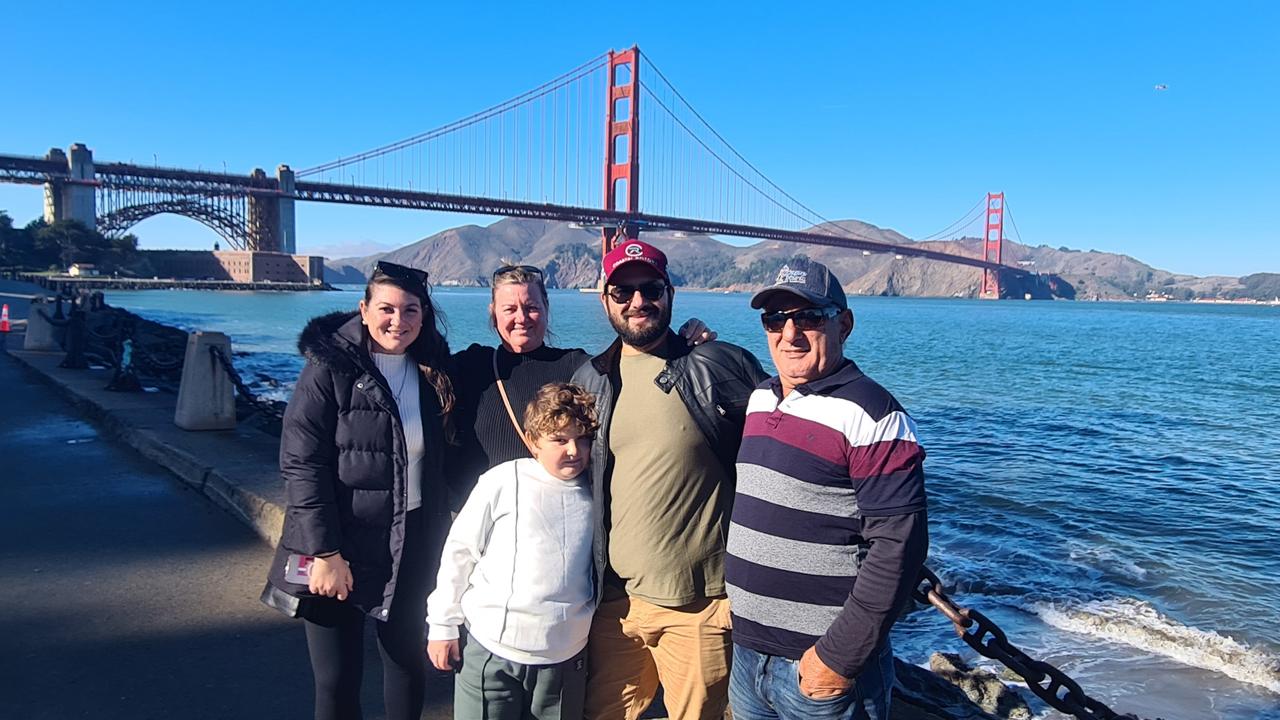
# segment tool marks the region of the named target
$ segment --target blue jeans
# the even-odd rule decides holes
[[[800,691],[798,683],[798,661],[779,656],[764,654],[735,644],[729,694],[734,720],[888,720],[891,695],[895,675],[891,645],[886,641],[885,645],[856,678],[848,691],[840,696],[818,700],[810,699]]]

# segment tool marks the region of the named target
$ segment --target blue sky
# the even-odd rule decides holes
[[[714,127],[778,184],[828,218],[856,218],[916,237],[928,236],[958,219],[988,191],[1004,191],[1024,242],[1126,253],[1165,270],[1203,275],[1280,271],[1280,233],[1273,219],[1280,195],[1280,3],[1250,3],[768,3],[571,3],[473,7],[473,3],[26,3],[7,5],[0,82],[9,109],[0,115],[0,153],[32,155],[84,141],[99,159],[241,171],[287,163],[298,169],[407,137],[504,101],[612,48],[638,44]],[[488,220],[409,211],[303,204],[298,211],[299,251],[335,255],[400,246],[460,222]],[[161,215],[134,227],[144,247],[210,247],[215,235],[192,220]],[[22,224],[40,214],[41,192],[30,186],[0,185],[0,206]]]

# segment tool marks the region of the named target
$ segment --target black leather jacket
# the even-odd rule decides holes
[[[732,344],[716,341],[693,347],[675,333],[668,332],[665,344],[654,353],[667,359],[665,367],[653,381],[665,392],[676,390],[707,443],[723,466],[726,477],[733,478],[749,398],[754,389],[768,378],[758,360],[747,350]],[[591,452],[591,476],[596,518],[594,548],[598,586],[602,588],[608,555],[607,532],[611,524],[608,515],[606,481],[612,474],[613,457],[607,442],[619,384],[619,360],[622,344],[620,338],[601,354],[587,361],[575,372],[572,381],[595,395],[599,427]]]

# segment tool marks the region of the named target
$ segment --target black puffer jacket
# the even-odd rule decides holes
[[[284,564],[288,554],[317,555],[340,551],[353,572],[354,588],[348,601],[379,620],[387,619],[395,592],[404,543],[408,464],[402,424],[389,386],[368,355],[364,330],[358,313],[334,313],[311,320],[301,335],[298,347],[307,360],[285,414],[280,451],[280,470],[286,485],[287,506],[281,541],[269,577],[272,586],[293,596],[305,595],[306,587],[284,582]],[[430,564],[427,577],[434,578],[450,519],[441,463],[445,450],[439,402],[430,383],[421,375],[419,384],[425,452],[421,512],[426,513],[427,547],[414,550],[414,555]]]

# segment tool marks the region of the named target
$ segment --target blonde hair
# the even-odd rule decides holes
[[[593,435],[599,426],[595,407],[596,397],[576,384],[557,382],[542,386],[528,405],[524,414],[525,431],[531,441],[573,428],[577,429],[581,435]]]
[[[523,266],[511,266],[510,269],[495,273],[491,281],[491,300],[489,310],[491,328],[497,329],[496,310],[494,306],[496,299],[496,291],[498,287],[503,285],[524,284],[536,287],[543,303],[543,310],[549,313],[549,297],[546,289],[544,276],[540,273],[531,272]]]

